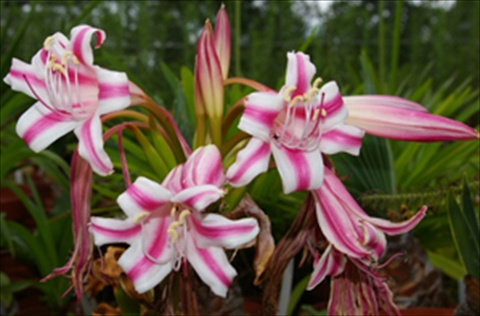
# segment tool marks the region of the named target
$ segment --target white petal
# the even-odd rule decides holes
[[[256,237],[259,231],[258,221],[250,217],[238,220],[230,220],[223,216],[216,214],[210,213],[206,215],[194,215],[188,218],[191,224],[190,226],[194,231],[196,241],[199,246],[204,247],[214,246],[227,248],[228,249],[236,248],[249,242]]]
[[[100,175],[108,175],[113,173],[113,165],[110,159],[106,153],[103,147],[104,144],[101,123],[100,119],[98,115],[95,115],[83,122],[82,126],[76,127],[74,131],[79,141],[79,153],[81,157],[88,161],[94,171]]]
[[[270,137],[270,132],[273,126],[275,119],[285,104],[282,96],[276,93],[270,92],[255,92],[248,95],[245,101],[245,109],[238,126],[239,129],[255,137],[257,137],[265,141],[269,141]]]
[[[151,213],[159,209],[165,205],[169,205],[172,196],[171,192],[159,184],[145,177],[138,177],[135,181],[127,190],[118,197],[117,202],[124,212],[130,217],[134,217],[143,212]]]
[[[282,179],[284,193],[288,194],[295,191],[316,189],[322,185],[324,168],[322,156],[318,150],[306,151],[291,149],[272,143],[270,146],[279,172]]]
[[[233,279],[238,274],[229,262],[227,257],[223,249],[216,247],[201,248],[197,246],[193,238],[189,235],[187,239],[187,259],[195,270],[202,281],[208,285],[215,294],[222,297],[226,297],[228,289]]]
[[[268,143],[256,138],[251,138],[251,139],[245,148],[238,152],[235,163],[228,168],[226,175],[228,182],[234,187],[239,187],[244,186],[251,182],[256,176],[266,171],[267,171],[271,153],[269,143]]]
[[[19,119],[16,126],[16,131],[19,136],[24,139],[28,146],[35,152],[40,152],[51,144],[57,139],[71,131],[78,126],[78,122],[71,120],[71,117],[64,115],[55,113],[48,110],[39,102],[37,102],[25,112],[22,115]]]

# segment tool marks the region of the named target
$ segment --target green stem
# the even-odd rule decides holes
[[[398,64],[399,54],[399,48],[401,28],[401,20],[402,14],[403,0],[397,0],[396,2],[395,19],[394,24],[393,41],[391,61],[390,72],[389,85],[389,89],[388,89],[391,94],[395,93],[396,85]]]
[[[379,80],[380,94],[385,92],[384,88],[385,84],[385,29],[384,24],[383,13],[385,5],[383,0],[378,2],[378,18],[379,16],[378,35],[379,65]]]

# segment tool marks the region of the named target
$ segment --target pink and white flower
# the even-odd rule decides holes
[[[14,58],[9,74],[3,80],[15,90],[23,92],[38,101],[19,118],[16,129],[19,136],[23,138],[30,148],[36,152],[40,152],[62,136],[73,130],[79,140],[79,154],[89,162],[95,172],[101,175],[106,175],[113,172],[113,166],[103,147],[102,129],[100,115],[126,108],[130,103],[130,95],[127,76],[123,73],[104,69],[93,64],[93,54],[90,44],[93,35],[96,35],[96,48],[100,47],[106,36],[104,31],[85,25],[81,25],[71,29],[70,40],[61,33],[56,33],[45,40],[44,45],[32,59],[31,65]]]
[[[325,176],[323,185],[313,192],[315,198],[317,219],[319,226],[329,245],[323,253],[321,258],[315,262],[315,267],[308,288],[312,289],[328,275],[338,275],[343,271],[346,260],[345,256],[368,265],[379,261],[386,248],[386,239],[385,234],[394,235],[405,233],[415,227],[425,215],[427,207],[423,207],[412,218],[400,223],[394,223],[387,220],[368,216],[360,207],[332,171],[325,167]]]
[[[96,245],[122,242],[130,245],[118,262],[130,279],[139,293],[144,293],[162,281],[172,270],[176,271],[180,269],[185,260],[189,262],[203,281],[209,286],[215,294],[225,297],[229,286],[236,274],[235,269],[231,266],[223,248],[236,248],[250,242],[260,232],[256,219],[248,218],[234,221],[217,214],[202,212],[206,207],[220,199],[225,193],[222,187],[225,181],[220,154],[216,146],[210,145],[198,149],[190,156],[186,163],[175,167],[160,184],[143,177],[138,178],[118,199],[118,203],[127,216],[125,220],[109,218],[92,217],[91,227]]]
[[[239,124],[239,129],[253,136],[246,147],[239,152],[236,161],[227,171],[227,178],[233,187],[245,186],[259,174],[267,170],[272,153],[283,182],[283,188],[285,193],[301,190],[311,190],[319,188],[322,184],[324,167],[321,153],[330,154],[341,152],[347,152],[355,155],[359,153],[364,132],[357,128],[343,124],[348,114],[336,83],[332,81],[325,84],[319,89],[320,78],[311,83],[316,70],[308,56],[302,53],[287,53],[288,61],[286,77],[286,82],[279,92],[256,92],[247,96],[244,112]]]
[[[330,296],[328,306],[328,315],[378,315],[381,309],[388,315],[400,315],[399,309],[393,301],[391,292],[386,283],[386,278],[377,272],[378,268],[368,265],[357,259],[349,258],[329,245],[315,267],[315,272],[322,271],[331,276]],[[308,289],[314,288],[310,283]]]
[[[357,127],[363,130],[367,133],[380,137],[400,140],[430,142],[435,141],[471,140],[480,138],[480,134],[474,129],[460,122],[444,117],[428,113],[424,107],[414,102],[399,97],[384,95],[365,95],[361,96],[351,96],[343,97],[349,112],[346,123]]]

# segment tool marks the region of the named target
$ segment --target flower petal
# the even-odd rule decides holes
[[[101,122],[98,115],[94,115],[82,123],[80,126],[76,127],[74,131],[79,141],[79,146],[78,148],[80,156],[89,162],[95,172],[100,175],[108,175],[113,173],[113,164],[103,148],[104,143],[103,140]]]
[[[184,165],[185,164],[180,164],[173,168],[167,175],[163,181],[162,184],[164,187],[174,194],[179,192],[184,189],[184,185],[182,180],[182,176]]]
[[[402,234],[412,229],[419,223],[426,213],[427,207],[425,206],[411,218],[409,220],[399,223],[393,223],[387,220],[379,218],[370,217],[358,204],[349,193],[340,180],[331,170],[327,169],[325,171],[325,178],[324,182],[327,183],[329,188],[337,197],[337,199],[342,201],[342,204],[348,206],[350,212],[354,216],[377,227],[386,233],[392,235]]]
[[[204,248],[211,246],[223,247],[230,249],[239,247],[249,242],[256,237],[259,231],[258,222],[252,218],[246,218],[238,220],[232,220],[220,215],[211,213],[206,215],[191,216],[189,219],[195,235],[195,239],[198,246]]]
[[[372,255],[369,251],[363,247],[359,240],[363,233],[354,218],[348,214],[341,202],[331,191],[325,178],[323,185],[318,189],[313,192],[316,199],[315,203],[316,207],[317,220],[322,232],[330,243],[341,252],[353,258],[362,258]]]
[[[131,101],[130,97],[129,82],[125,73],[121,72],[112,71],[96,66],[95,71],[97,76],[99,92],[98,93],[98,105],[97,114],[101,115],[123,109],[130,105]]]
[[[9,85],[10,85],[13,90],[21,92],[35,99],[45,102],[49,103],[49,99],[46,91],[45,82],[37,77],[34,71],[34,67],[31,65],[24,62],[13,57],[10,71],[4,79],[4,82]]]
[[[426,214],[427,206],[423,206],[416,214],[409,219],[405,221],[397,223],[390,222],[390,221],[378,218],[374,218],[370,217],[369,222],[377,227],[387,234],[391,235],[395,235],[402,234],[411,230],[423,219]]]
[[[128,189],[117,198],[117,202],[128,217],[134,217],[143,212],[151,213],[157,210],[163,206],[170,203],[172,195],[165,187],[145,177],[138,177],[135,181]]]
[[[180,203],[184,204],[188,207],[194,209],[198,211],[202,211],[208,206],[224,196],[225,192],[221,189],[214,185],[210,185],[201,185],[185,189],[175,195],[171,198],[171,202],[176,203]]]
[[[397,107],[423,112],[428,112],[426,108],[421,105],[417,103],[400,97],[388,95],[361,95],[357,96],[347,96],[343,97],[345,103],[347,107],[352,106],[363,104],[364,105],[373,105],[393,107]]]
[[[322,156],[318,150],[306,151],[291,149],[272,143],[270,147],[276,162],[277,168],[282,179],[284,193],[287,194],[294,191],[307,190],[312,190],[316,189],[322,185],[324,168]]]
[[[401,140],[430,142],[435,141],[462,140],[469,140],[480,138],[480,134],[474,129],[462,123],[443,117],[427,113],[408,106],[399,106],[397,99],[393,106],[386,103],[365,103],[373,97],[370,97],[365,100],[358,96],[356,98],[345,98],[349,113],[346,123],[357,127],[370,134],[381,137]],[[404,102],[409,104],[407,100]]]
[[[324,133],[332,129],[338,125],[344,122],[348,115],[348,111],[345,105],[337,84],[335,81],[331,81],[324,84],[321,88],[319,94],[321,99],[321,103],[325,114],[325,116],[322,122],[322,129]]]
[[[207,184],[214,185],[218,187],[223,186],[225,181],[225,177],[223,172],[222,159],[221,155],[218,149],[215,145],[206,145],[208,146],[201,147],[194,151],[188,159],[184,166],[182,173],[182,182],[185,187],[189,187]]]
[[[151,289],[162,281],[172,270],[172,254],[169,246],[167,229],[170,222],[166,217],[151,219],[148,223],[143,226],[142,238],[138,238],[122,255],[118,261],[118,263],[133,283],[137,292],[141,294]]]
[[[217,14],[214,33],[214,41],[215,47],[221,66],[223,78],[224,79],[228,78],[228,74],[230,59],[230,49],[231,51],[230,42],[230,26],[227,13],[223,4],[222,4]]]
[[[187,249],[186,254],[188,260],[203,282],[207,284],[215,294],[222,297],[226,297],[228,289],[233,279],[237,274],[237,273],[230,263],[223,249],[216,247],[199,248],[192,236],[187,236]]]
[[[35,152],[40,152],[62,136],[73,130],[78,126],[77,122],[72,120],[70,116],[68,116],[50,111],[43,106],[40,102],[37,102],[25,112],[21,116],[17,122],[16,131],[19,136],[24,139],[28,146]]]
[[[221,119],[223,115],[223,93],[224,89],[223,84],[222,70],[219,59],[215,50],[213,39],[213,33],[211,25],[209,21],[207,21],[203,29],[198,42],[197,51],[195,70],[196,76],[198,75],[198,89],[203,98],[203,104],[210,120]]]
[[[310,57],[302,52],[294,53],[290,51],[287,55],[288,61],[286,73],[286,80],[285,87],[289,87],[292,86],[296,88],[291,96],[292,100],[295,96],[305,94],[310,88],[310,83],[316,71],[316,67],[310,62]]]
[[[123,243],[132,244],[140,235],[141,230],[141,226],[130,219],[124,220],[109,218],[95,217],[91,217],[90,231],[93,233],[95,245],[99,246],[110,243]]]
[[[245,101],[245,109],[238,126],[239,129],[255,137],[257,137],[265,141],[269,141],[271,135],[270,135],[274,122],[284,105],[284,101],[281,95],[273,92],[255,92],[248,95]]]
[[[335,276],[343,272],[346,262],[345,256],[334,249],[330,243],[323,253],[319,261],[315,263],[315,267],[309,282],[307,286],[307,290],[311,290],[314,288],[324,280],[326,276]]]
[[[365,132],[353,126],[347,125],[340,125],[326,133],[322,134],[320,145],[320,150],[321,152],[329,155],[341,152],[346,152],[352,155],[358,155],[360,151],[362,143],[362,139]]]
[[[254,137],[249,142],[245,148],[238,152],[235,163],[231,165],[227,171],[226,176],[229,183],[234,187],[239,187],[244,186],[251,182],[256,176],[266,171],[267,171],[271,153],[269,144],[261,140]]]
[[[106,36],[104,31],[96,28],[91,27],[87,25],[80,25],[72,29],[70,34],[71,42],[71,49],[73,53],[78,59],[81,63],[89,65],[93,65],[93,54],[91,46],[91,39],[94,34],[97,36],[96,41],[95,48],[100,47],[104,40]]]

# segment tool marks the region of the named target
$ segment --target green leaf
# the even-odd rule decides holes
[[[127,295],[121,286],[118,286],[114,291],[116,301],[121,310],[123,316],[124,315],[140,315],[140,303],[129,296]]]
[[[455,280],[461,280],[466,273],[465,268],[459,262],[452,259],[436,253],[428,250],[426,250],[429,259],[433,266],[442,270],[446,274]]]
[[[307,275],[301,280],[296,284],[292,292],[291,292],[289,304],[287,310],[287,315],[292,315],[295,308],[300,300],[301,297],[305,291],[306,288],[310,279],[311,275]]]
[[[478,236],[473,235],[473,231],[470,227],[466,213],[474,211],[472,210],[466,210],[458,205],[453,194],[451,192],[448,198],[448,210],[450,226],[456,247],[459,253],[465,268],[475,279],[480,279],[480,256],[478,244]]]
[[[137,127],[131,126],[130,128],[134,134],[143,150],[149,164],[156,174],[159,180],[163,180],[169,171],[164,160],[160,156],[155,149],[144,135]]]

